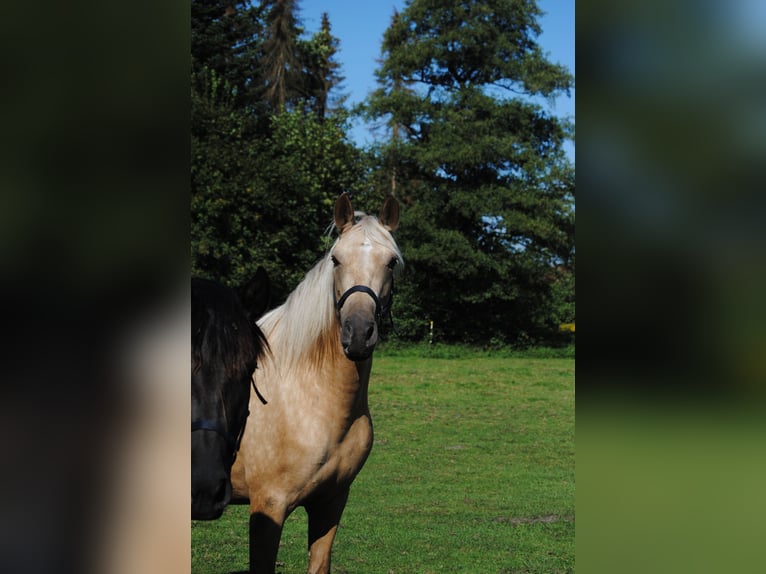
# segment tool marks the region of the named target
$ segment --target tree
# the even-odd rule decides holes
[[[251,206],[246,193],[251,176],[253,148],[251,144],[256,128],[260,98],[255,64],[257,52],[260,48],[263,28],[259,10],[243,0],[192,0],[191,15],[192,40],[191,45],[191,224],[192,269],[194,273],[229,282],[246,280],[248,272],[237,272],[242,266],[243,244],[248,240],[247,225],[241,224]]]
[[[332,35],[330,22],[328,14],[324,12],[322,18],[320,30],[312,36],[310,40],[302,43],[303,59],[306,65],[304,94],[311,106],[311,109],[320,120],[324,118],[331,106],[337,109],[342,106],[346,98],[342,95],[338,95],[333,103],[330,96],[333,89],[338,89],[344,79],[340,71],[341,67],[335,58],[339,45],[339,40]]]
[[[322,233],[331,219],[333,200],[343,191],[356,188],[364,170],[359,153],[347,139],[348,115],[342,108],[328,110],[329,95],[342,78],[334,57],[338,42],[330,33],[329,19],[323,19],[323,29],[308,40],[300,40],[296,1],[263,2],[257,9],[245,10],[244,5],[196,0],[193,9],[191,143],[192,153],[191,180],[192,273],[236,285],[244,284],[261,264],[271,276],[274,303],[279,303],[310,268],[326,247]],[[234,21],[244,18],[252,27]],[[254,35],[235,35],[247,30]]]
[[[254,81],[258,76],[257,64],[263,25],[260,6],[252,6],[248,0],[191,0],[191,47],[192,69],[192,91],[199,93],[204,93],[209,90],[213,74],[219,82],[225,82],[239,107],[254,107],[260,98],[258,91],[258,82]]]
[[[407,280],[402,282],[409,324],[416,326],[407,335],[418,336],[430,318],[445,339],[475,341],[518,341],[538,338],[554,330],[550,270],[556,265],[567,265],[573,256],[574,210],[574,171],[563,150],[564,139],[571,136],[571,127],[545,111],[536,100],[550,98],[569,89],[572,79],[565,69],[546,60],[535,40],[540,31],[537,19],[541,13],[533,0],[413,0],[401,14],[396,14],[384,36],[382,62],[377,72],[380,88],[368,99],[367,112],[374,119],[388,121],[391,138],[378,148],[379,161],[395,184],[397,194],[406,206],[399,238],[407,257]]]
[[[265,87],[265,98],[269,105],[271,111],[277,113],[285,110],[288,103],[300,94],[301,72],[297,50],[298,38],[302,31],[297,16],[298,4],[297,0],[270,0],[262,3],[268,9],[266,37],[263,44],[262,63],[262,77]]]

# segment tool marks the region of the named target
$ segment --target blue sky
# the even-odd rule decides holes
[[[374,71],[377,67],[376,59],[380,58],[380,47],[383,34],[389,24],[394,8],[403,11],[405,0],[299,0],[300,17],[308,34],[318,31],[321,21],[321,13],[328,12],[333,35],[340,39],[340,48],[337,60],[342,66],[342,72],[345,77],[344,90],[349,96],[348,105],[360,102],[376,87]],[[552,61],[563,65],[575,74],[575,0],[539,0],[538,5],[546,13],[540,20],[542,32],[537,41]],[[574,118],[574,90],[570,97],[560,96],[550,110],[559,116]],[[359,144],[369,143],[373,139],[365,126],[358,126],[353,131],[353,136]],[[570,157],[574,157],[574,146],[566,145]]]

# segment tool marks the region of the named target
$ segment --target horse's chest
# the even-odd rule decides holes
[[[373,438],[372,425],[369,415],[363,415],[354,420],[345,432],[341,432],[334,440],[324,446],[324,456],[315,460],[315,472],[311,483],[317,486],[327,482],[350,483],[364,464],[372,448]]]

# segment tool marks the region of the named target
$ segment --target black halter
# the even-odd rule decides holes
[[[345,302],[350,295],[356,292],[364,293],[370,296],[375,303],[375,316],[376,322],[380,323],[382,317],[387,315],[390,319],[393,328],[393,320],[391,312],[394,292],[393,278],[392,277],[391,289],[388,299],[385,304],[382,304],[377,294],[369,287],[362,285],[355,285],[346,290],[336,302],[336,310],[339,315]]]
[[[227,445],[231,452],[231,459],[232,463],[236,458],[249,414],[249,410],[240,430],[236,436],[230,435],[225,427],[217,421],[204,419],[192,421],[191,428],[192,432],[199,430],[211,431],[215,432],[221,436],[226,440]]]
[[[191,431],[203,430],[215,432],[224,438],[229,448],[232,452],[232,463],[235,458],[240,446],[249,414],[250,414],[248,409],[244,420],[240,429],[236,436],[230,434],[223,424],[218,421],[206,419],[202,419],[196,420],[191,422]],[[261,402],[265,405],[267,402],[258,390],[252,377],[251,378],[251,383],[254,391]]]

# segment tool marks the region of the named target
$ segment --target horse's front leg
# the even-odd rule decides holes
[[[277,556],[284,520],[284,513],[271,516],[264,512],[255,510],[251,506],[251,513],[249,523],[249,574],[274,574]]]
[[[332,547],[339,523],[349,495],[349,488],[346,487],[328,497],[313,501],[305,506],[308,516],[309,552],[309,561],[308,574],[329,574],[330,570],[331,554]]]

